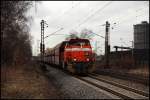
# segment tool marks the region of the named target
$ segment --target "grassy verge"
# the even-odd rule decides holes
[[[59,97],[59,93],[58,91],[52,83],[43,75],[42,74],[39,67],[38,66],[30,65],[18,65],[16,66],[1,66],[1,98],[3,99],[7,98],[16,99],[50,99],[58,99]]]
[[[115,72],[119,72],[123,74],[128,74],[136,76],[139,76],[145,78],[149,78],[149,65],[138,65],[134,66],[125,64],[126,65],[118,65],[118,67],[116,63],[116,65],[110,65],[109,67],[105,66],[106,65],[100,62],[96,62],[95,65],[96,63],[96,70],[111,70]]]
[[[138,75],[143,77],[147,77],[148,79],[149,75],[149,67],[147,66],[141,66],[139,67],[134,69],[130,69],[128,72],[129,74]]]

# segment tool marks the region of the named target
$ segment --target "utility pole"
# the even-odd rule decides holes
[[[44,41],[44,20],[41,20],[41,40],[40,47],[41,57],[41,61],[44,61],[44,52],[45,48]]]
[[[109,60],[110,46],[110,33],[109,32],[110,28],[110,24],[107,20],[106,22],[106,29],[105,42],[105,54],[106,62],[106,66],[109,67]]]
[[[44,27],[45,29],[44,25],[46,24],[48,28],[48,24],[43,20],[41,20],[41,38],[40,49],[41,57],[41,61],[44,62],[44,58],[45,50],[44,37]],[[46,71],[46,67],[42,64],[42,68],[45,72]]]

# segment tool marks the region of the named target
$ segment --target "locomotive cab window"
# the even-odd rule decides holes
[[[81,43],[79,42],[73,42],[75,43],[71,43],[71,45],[76,46],[81,46]]]
[[[74,42],[70,42],[69,45],[76,46],[87,46],[91,44],[87,41],[72,41]]]
[[[82,42],[81,45],[83,46],[87,46],[91,44],[88,42]]]

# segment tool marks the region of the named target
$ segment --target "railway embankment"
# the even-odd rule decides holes
[[[1,66],[1,99],[59,99],[59,90],[57,90],[52,82],[43,75],[38,65],[30,64],[31,65],[26,65],[8,66]]]

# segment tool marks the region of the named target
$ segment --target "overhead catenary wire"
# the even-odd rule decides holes
[[[74,5],[76,6],[73,6],[67,10],[68,11],[63,12],[61,16],[58,17],[60,17],[65,14],[67,13],[72,9],[78,6],[81,2],[81,1],[76,4]]]
[[[94,11],[95,10],[94,6],[92,10],[91,8],[91,11],[85,16],[90,16],[90,13]],[[70,29],[74,27],[75,26],[71,27]],[[98,9],[97,7],[96,9]],[[85,18],[85,17],[84,16],[84,18]]]
[[[95,15],[93,14],[91,15],[85,20],[81,23],[80,23],[78,27],[79,27],[86,22],[93,16]],[[77,6],[79,4],[77,3],[75,6]],[[65,12],[66,14],[69,10]],[[108,4],[104,5],[104,6],[108,6],[106,5]],[[109,1],[108,3],[110,3]],[[72,8],[74,8],[73,6]]]
[[[125,44],[126,46],[131,47],[125,43],[121,37],[120,39],[121,43]]]
[[[56,18],[54,19],[58,19],[62,18],[63,20],[64,16],[62,15],[65,15],[71,11],[71,10],[75,8],[82,3],[81,2],[80,0],[79,2],[74,5],[75,6],[71,5],[73,6],[71,7],[60,15]],[[58,27],[57,25],[56,27]],[[64,29],[65,31],[65,28]],[[66,27],[66,29],[67,29],[67,28]]]
[[[92,14],[88,17],[82,22],[79,24],[78,24],[77,28],[81,26],[81,25],[85,23],[97,13],[101,11],[112,3],[112,1],[107,2],[103,7],[102,7],[97,10]]]
[[[78,3],[71,7],[60,15],[55,19],[62,18],[64,17],[61,17],[65,14],[66,14],[74,8],[76,8],[81,2],[80,0]]]
[[[109,5],[109,3],[110,3],[112,2],[108,2],[100,9],[96,10],[93,14],[86,18],[86,20],[85,20],[81,23],[78,25],[80,26],[86,22],[92,17],[94,16],[94,13],[95,15],[97,11],[102,10],[103,7],[103,9]],[[76,3],[76,5],[77,5],[77,4]],[[72,8],[73,8],[73,7],[72,6]]]
[[[59,36],[63,36],[63,37],[68,35],[64,34],[54,34],[49,36],[57,36],[55,35]],[[50,42],[48,41],[46,42],[44,43],[47,44]]]
[[[44,37],[44,39],[52,35],[53,35],[59,31],[63,30],[63,28],[60,28],[60,29]]]
[[[82,23],[79,24],[79,27],[90,19],[90,17],[92,17],[91,15],[90,17],[87,17],[87,19],[82,22]],[[122,20],[121,21],[119,21],[119,24],[122,23]],[[125,18],[125,20],[123,20],[123,22],[127,19]],[[91,14],[94,15],[94,14]],[[133,16],[133,15],[132,16]],[[134,15],[135,16],[135,15]],[[124,19],[124,18],[123,19]]]
[[[138,17],[143,14],[138,15],[132,12],[131,15],[130,15],[127,17],[123,17],[127,15],[126,14],[122,16],[120,20],[116,22],[119,24],[120,24],[129,19],[134,18],[137,19],[134,17]],[[146,7],[142,8],[144,7],[140,8],[134,11],[136,12],[136,13],[142,10],[147,9]],[[130,16],[130,18],[128,17]],[[118,19],[119,19],[119,18],[118,17]]]
[[[83,22],[79,24],[76,28],[79,27],[86,22],[97,13],[102,11],[102,10],[108,6],[113,2],[111,1],[107,2],[104,6],[101,7],[93,13],[86,18]],[[104,37],[97,34],[94,34],[103,38],[104,38]],[[94,10],[93,8],[92,11]]]
[[[80,26],[84,24],[85,23],[81,24]],[[89,19],[86,21],[87,22]],[[69,10],[68,9],[68,11],[69,11]],[[66,13],[67,13],[67,12],[66,11]],[[123,21],[124,21],[124,20],[123,19]],[[120,23],[119,22],[119,24],[120,24]]]
[[[115,21],[116,23],[119,24],[125,21],[125,20],[130,19],[130,18],[127,17],[123,17],[126,16],[127,14],[123,14],[120,18],[118,18],[119,19],[119,21]],[[143,10],[143,9],[145,9],[145,7],[144,8],[143,7],[136,10],[136,12]],[[129,14],[132,17],[132,16],[135,16],[135,14],[134,13],[131,13],[131,15]],[[108,21],[111,17],[107,18]],[[99,26],[99,25],[96,25],[96,26]],[[133,14],[134,14],[134,15]],[[139,16],[139,15],[138,15]],[[136,16],[137,17],[137,16]],[[127,18],[127,19],[126,18]],[[120,19],[121,19],[121,20]]]
[[[116,22],[116,24],[120,24],[129,19],[132,19],[128,17],[123,17],[126,16],[127,14],[124,14],[118,18],[119,19],[119,21],[115,21]],[[143,14],[137,15],[135,16],[135,14],[134,13],[131,13],[131,15],[129,14],[130,17],[135,18],[135,17],[144,16]],[[136,10],[135,10],[135,12],[141,11],[142,10],[146,9],[145,7],[144,8],[143,7]],[[96,25],[91,27],[100,26],[100,25]],[[106,20],[109,20],[111,17],[108,18]],[[135,16],[135,17],[134,16]]]

